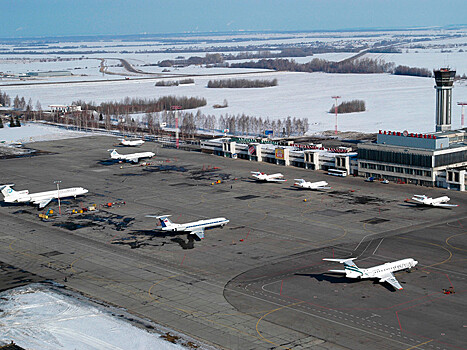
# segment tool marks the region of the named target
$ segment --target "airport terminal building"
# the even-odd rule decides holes
[[[325,148],[320,144],[296,144],[292,141],[280,142],[282,143],[267,140],[227,137],[201,141],[201,148],[203,152],[235,159],[244,159],[252,161],[263,162],[287,166],[294,166],[312,170],[323,170],[336,169],[345,171],[348,174],[353,174],[357,172],[357,153],[346,147],[340,147],[333,149]]]
[[[202,151],[230,158],[272,163],[280,165],[301,167],[312,170],[325,170],[334,169],[343,170],[348,174],[387,180],[433,187],[439,187],[462,191],[466,191],[467,175],[467,128],[451,131],[452,91],[455,73],[447,67],[434,71],[436,86],[436,132],[424,134],[392,131],[379,131],[376,143],[358,143],[358,151],[354,152],[349,148],[326,149],[319,144],[296,144],[292,141],[276,142],[267,139],[257,140],[243,138],[225,137],[200,142]]]
[[[358,150],[358,173],[363,176],[387,179],[391,181],[402,182],[434,187],[440,187],[464,191],[466,182],[467,156],[467,129],[453,131],[442,131],[429,134],[416,134],[404,132],[384,131],[379,132],[376,143],[360,144]]]

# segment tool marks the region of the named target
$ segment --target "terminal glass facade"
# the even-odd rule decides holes
[[[358,158],[362,160],[367,160],[380,162],[397,164],[418,166],[423,167],[432,167],[432,157],[429,155],[423,155],[419,154],[398,152],[383,150],[378,150],[359,148],[358,151]]]

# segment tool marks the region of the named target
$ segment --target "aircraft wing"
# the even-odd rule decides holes
[[[283,182],[287,181],[286,179],[274,178],[268,178],[267,181],[274,182]]]
[[[455,204],[439,203],[434,203],[431,205],[438,207],[457,207],[459,206]]]
[[[190,234],[194,234],[198,236],[200,239],[204,239],[204,228],[200,228],[190,232]]]
[[[399,290],[403,289],[403,288],[392,273],[387,273],[387,274],[379,276],[380,280],[378,281],[383,282],[387,282],[393,286],[394,288]]]
[[[127,158],[127,160],[134,163],[138,163],[139,159],[139,157],[133,157],[131,158]]]
[[[331,189],[331,187],[327,186],[318,186],[312,189],[320,190],[327,189]]]
[[[38,205],[39,205],[40,210],[41,209],[48,205],[52,200],[54,198],[50,198],[46,199],[33,201],[33,204]]]

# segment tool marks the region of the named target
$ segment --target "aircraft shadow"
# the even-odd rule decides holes
[[[101,160],[97,162],[97,163],[101,165],[108,166],[116,164],[120,162],[120,160],[112,159],[108,159],[104,160]]]
[[[415,203],[403,203],[398,205],[403,207],[410,208],[411,208],[422,211],[426,210],[430,210],[435,208],[434,207],[426,206],[422,206]],[[446,209],[445,207],[444,209]]]
[[[326,281],[332,284],[343,284],[341,283],[350,284],[359,283],[363,281],[359,279],[354,279],[348,278],[342,275],[337,274],[331,273],[313,274],[304,274],[296,273],[295,276],[307,276],[315,279],[318,281]],[[375,280],[371,280],[374,285],[379,285],[387,289],[388,291],[395,292],[395,289],[387,283],[380,283]]]
[[[175,237],[171,239],[171,241],[177,243],[184,249],[193,249],[194,247],[194,243],[195,239],[194,235],[191,235],[189,234],[186,241],[180,237]]]
[[[184,249],[193,249],[195,240],[200,241],[198,237],[194,235],[181,233],[174,237],[174,233],[172,232],[161,231],[153,230],[132,230],[130,235],[142,235],[152,237],[166,238],[170,237],[171,241],[180,245]],[[181,236],[187,235],[187,239],[185,241]]]
[[[313,274],[307,274],[297,273],[294,275],[299,276],[306,276],[312,278],[313,278],[320,282],[322,281],[326,281],[335,284],[341,283],[352,284],[360,281],[356,279],[351,279],[346,277],[343,275],[335,274],[331,273]]]

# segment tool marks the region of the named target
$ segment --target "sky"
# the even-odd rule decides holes
[[[193,32],[260,31],[307,31],[361,29],[392,29],[422,27],[441,27],[449,25],[467,25],[467,0],[272,0],[87,0],[0,0],[2,10],[1,15],[0,38],[11,38],[53,36],[153,34]]]

